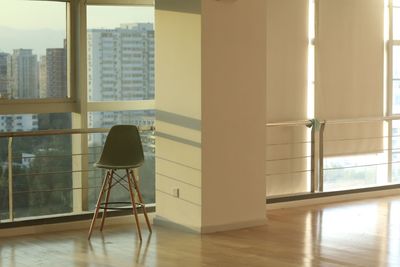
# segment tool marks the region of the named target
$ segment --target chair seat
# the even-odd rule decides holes
[[[98,162],[94,164],[95,167],[107,169],[133,169],[138,168],[142,165],[141,163],[139,164],[121,165],[111,165]]]

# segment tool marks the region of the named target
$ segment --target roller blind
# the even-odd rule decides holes
[[[267,0],[267,99],[266,112],[267,122],[279,122],[306,119],[307,111],[307,61],[308,39],[308,0]],[[307,169],[307,158],[298,158],[307,154],[307,145],[299,142],[304,141],[307,136],[307,129],[303,127],[282,127],[277,128],[267,128],[267,135],[266,139],[267,147],[267,161],[266,166],[267,196],[305,192],[307,188],[307,172],[301,172]]]
[[[276,122],[306,119],[307,109],[307,60],[308,38],[308,0],[268,0],[267,3],[267,118],[268,122]]]
[[[316,77],[316,117],[320,119],[332,120],[343,119],[350,119],[364,117],[378,117],[383,116],[384,92],[383,88],[384,82],[384,4],[383,0],[319,0],[318,9],[316,50],[317,54]],[[382,139],[370,139],[376,137],[382,136],[382,123],[375,123],[352,124],[327,126],[325,140],[346,140],[339,142],[327,142],[325,146],[325,156],[357,154],[374,152],[382,150]]]

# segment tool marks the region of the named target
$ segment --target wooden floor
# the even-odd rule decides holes
[[[0,266],[5,267],[41,266],[64,267],[114,266],[118,267],[129,266],[182,266],[186,267],[205,266],[278,266],[400,266],[400,197],[391,197],[354,202],[268,211],[268,223],[264,226],[255,228],[201,236],[155,226],[154,232],[150,237],[145,229],[143,245],[138,243],[133,225],[120,227],[107,227],[103,235],[95,231],[90,243],[86,238],[87,231],[71,231],[59,233],[0,239]]]

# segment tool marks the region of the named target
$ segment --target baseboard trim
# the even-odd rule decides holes
[[[154,224],[157,225],[169,228],[192,233],[201,234],[208,234],[233,230],[237,230],[247,228],[255,227],[265,225],[268,220],[265,218],[254,220],[237,222],[228,224],[212,225],[198,227],[192,226],[183,225],[169,220],[156,214],[156,216],[154,219]]]
[[[387,197],[400,194],[400,187],[395,189],[389,189],[373,191],[363,192],[354,192],[346,194],[342,194],[327,196],[308,198],[310,199],[299,199],[280,202],[272,203],[266,203],[267,210],[279,209],[286,208],[293,208],[298,207],[315,205],[324,204],[328,204],[341,202],[362,200],[365,199],[372,198]]]
[[[170,220],[164,217],[157,215],[154,218],[154,222],[153,220],[154,225],[168,228],[176,230],[190,233],[199,234],[201,233],[201,229],[198,227],[193,226],[189,226],[177,223]]]
[[[266,218],[261,218],[263,219],[260,219],[245,221],[238,222],[227,224],[214,225],[202,226],[201,231],[203,234],[207,234],[226,231],[236,230],[255,227],[264,225],[268,222]]]

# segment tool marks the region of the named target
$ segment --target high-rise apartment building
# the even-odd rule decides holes
[[[50,48],[46,49],[46,80],[47,92],[46,97],[51,98],[67,98],[67,54],[65,46],[63,48]]]
[[[88,77],[89,99],[93,101],[137,100],[154,99],[154,33],[153,24],[149,23],[140,23],[138,24],[125,24],[118,28],[114,29],[93,29],[88,31]]]
[[[8,96],[9,79],[8,74],[7,67],[7,63],[9,59],[10,55],[6,53],[0,53],[0,98],[7,98]]]
[[[38,71],[38,67],[37,56],[33,54],[31,49],[15,49],[11,57],[11,66],[9,66],[10,72],[9,76],[11,79],[10,85],[11,93],[12,97],[17,99],[36,98],[39,96]]]
[[[40,57],[39,66],[39,97],[42,98],[46,98],[47,96],[47,63],[46,56],[42,56]]]
[[[0,132],[8,132],[27,131],[31,131],[38,130],[38,115],[34,114],[17,114],[13,115],[4,115],[0,116]]]

